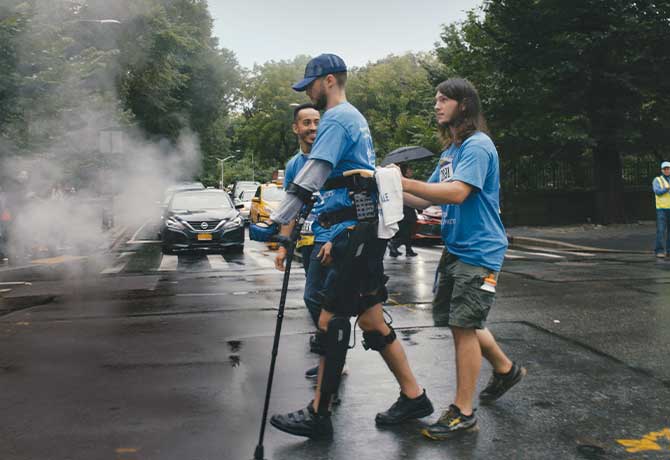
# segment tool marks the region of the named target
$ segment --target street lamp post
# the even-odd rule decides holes
[[[221,158],[217,158],[221,165],[221,172],[220,187],[222,191],[224,188],[224,183],[223,164],[224,162],[235,157],[232,155],[222,159]]]

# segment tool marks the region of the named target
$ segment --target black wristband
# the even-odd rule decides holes
[[[306,204],[311,201],[312,197],[312,192],[292,182],[291,182],[287,189],[287,193],[295,195],[304,203]]]

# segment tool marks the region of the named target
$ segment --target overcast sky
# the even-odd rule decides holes
[[[270,60],[291,59],[300,54],[316,55],[326,51],[340,55],[349,66],[360,66],[391,54],[401,54],[407,51],[430,51],[439,39],[441,25],[464,19],[467,11],[481,5],[482,0],[335,0],[327,3],[323,1],[251,0],[209,0],[210,11],[214,19],[214,35],[220,39],[220,45],[235,52],[241,65],[250,69],[255,63],[261,64]]]

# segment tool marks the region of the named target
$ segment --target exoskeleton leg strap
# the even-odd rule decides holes
[[[384,336],[380,331],[363,332],[363,345],[366,350],[372,349],[372,350],[380,352],[384,350],[387,345],[390,344],[396,340],[396,334],[393,328],[389,324],[390,333]]]

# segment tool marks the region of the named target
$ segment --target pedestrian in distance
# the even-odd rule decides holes
[[[656,236],[655,253],[657,258],[661,258],[670,257],[670,162],[664,160],[661,165],[661,174],[654,179],[652,185],[655,196],[656,212]]]
[[[324,249],[324,257],[332,258],[334,275],[323,288],[316,343],[321,357],[314,399],[304,408],[290,413],[272,415],[270,422],[277,429],[295,435],[318,439],[332,438],[331,403],[339,386],[350,336],[350,318],[357,315],[366,348],[379,352],[400,386],[400,397],[388,410],[377,414],[375,420],[378,425],[390,425],[430,415],[434,407],[412,372],[403,348],[392,327],[385,321],[382,304],[387,298],[383,261],[387,241],[377,238],[376,189],[374,182],[375,153],[368,123],[358,110],[347,101],[345,90],[347,70],[344,60],[333,54],[322,54],[309,61],[305,70],[304,79],[292,86],[295,91],[305,91],[318,110],[324,110],[309,158],[288,189],[286,197],[269,220],[284,225],[293,220],[303,205],[311,200],[312,194],[319,190],[322,198],[318,219],[312,226],[317,244],[326,236],[333,242],[329,252]],[[282,229],[283,236],[289,235]]]
[[[473,85],[465,79],[453,78],[438,84],[435,99],[435,112],[440,134],[446,146],[433,173],[427,183],[402,177],[405,204],[422,209],[434,204],[443,205],[442,236],[445,246],[438,268],[433,305],[433,313],[436,325],[449,325],[454,338],[457,385],[454,401],[436,422],[422,430],[422,435],[435,440],[447,439],[458,433],[476,429],[476,416],[473,401],[483,355],[493,366],[493,374],[488,384],[479,395],[480,403],[490,403],[496,400],[521,380],[527,369],[509,360],[485,325],[488,313],[494,302],[496,287],[507,246],[507,238],[499,213],[499,158],[496,148],[488,135],[479,97]]]
[[[417,220],[416,210],[414,208],[405,205],[403,208],[403,218],[399,223],[399,228],[397,233],[389,242],[389,255],[392,257],[397,257],[402,254],[399,250],[400,246],[405,245],[405,257],[414,257],[418,255],[412,248],[412,236]],[[405,163],[400,165],[401,172],[403,177],[413,178],[413,171],[410,165]]]

